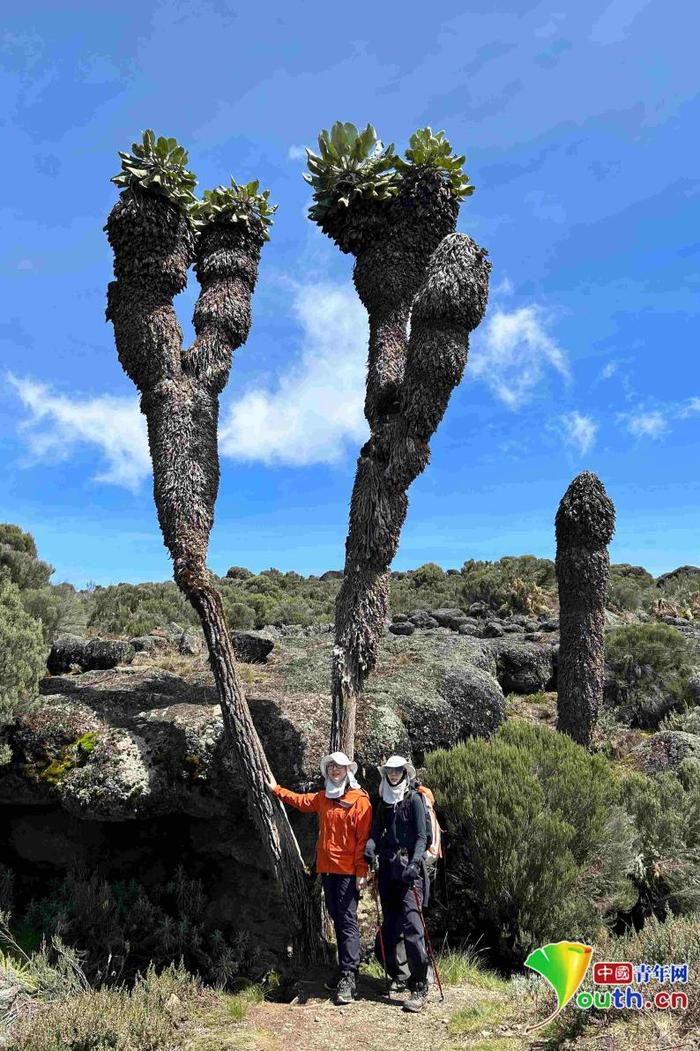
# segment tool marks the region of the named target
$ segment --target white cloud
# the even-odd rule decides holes
[[[598,378],[603,379],[607,379],[613,376],[618,369],[618,364],[616,361],[612,361],[607,363],[601,371]]]
[[[658,438],[668,430],[668,424],[665,416],[661,411],[638,412],[625,415],[628,430],[635,437],[645,437]]]
[[[51,392],[50,388],[42,383],[7,374],[8,381],[15,389],[29,416],[18,425],[25,436],[30,452],[37,461],[59,461],[67,459],[79,444],[95,445],[102,451],[106,466],[94,479],[135,490],[151,470],[145,420],[140,411],[137,398],[102,395],[82,400]]]
[[[678,415],[682,418],[684,418],[695,413],[700,413],[700,397],[696,396],[690,398],[686,404],[680,409]]]
[[[321,282],[304,285],[296,284],[292,310],[302,330],[301,351],[295,363],[270,386],[255,386],[223,408],[219,437],[221,455],[239,460],[296,466],[337,463],[349,449],[354,453],[368,436],[364,405],[368,323],[365,311],[352,288]],[[7,375],[29,415],[18,426],[35,461],[65,461],[81,443],[99,448],[107,464],[95,480],[135,489],[151,471],[145,420],[140,412],[137,398],[102,395],[84,399],[54,393],[43,383]]]
[[[306,160],[306,151],[304,146],[293,145],[289,147],[287,155],[288,159],[293,160]]]
[[[581,454],[585,454],[592,448],[598,428],[597,424],[590,418],[577,411],[573,411],[560,416],[561,431],[566,442],[576,448]]]
[[[477,329],[467,374],[482,379],[505,404],[514,409],[526,402],[549,368],[554,369],[567,381],[571,379],[565,353],[546,331],[548,321],[539,307],[532,305],[510,311],[498,308],[488,316],[483,328]]]
[[[220,435],[221,454],[240,460],[301,466],[317,463],[335,464],[344,456],[349,445],[355,450],[369,435],[363,413],[368,329],[367,314],[352,289],[323,282],[297,286],[292,310],[304,332],[301,354],[297,362],[270,387],[253,387],[224,412]]]

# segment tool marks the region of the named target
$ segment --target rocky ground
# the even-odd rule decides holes
[[[26,875],[64,870],[71,864],[99,856],[109,876],[122,879],[137,871],[140,879],[157,883],[168,863],[184,851],[206,875],[216,917],[228,918],[234,901],[236,914],[269,940],[280,941],[284,931],[267,906],[272,894],[264,861],[251,847],[256,835],[246,815],[242,779],[224,739],[222,720],[200,633],[175,626],[130,640],[57,640],[48,659],[52,673],[41,682],[39,701],[20,712],[9,737],[14,759],[0,769],[0,859]],[[506,717],[555,723],[558,623],[552,615],[496,617],[478,604],[465,613],[455,609],[414,612],[388,623],[379,663],[367,687],[367,703],[359,721],[357,755],[365,785],[372,789],[377,779],[376,765],[390,752],[410,753],[419,765],[428,750],[450,746],[469,734],[489,737]],[[271,628],[255,633],[236,632],[234,640],[252,715],[278,781],[301,791],[314,787],[329,735],[329,675],[332,641],[330,624],[308,628]],[[686,757],[700,759],[700,733],[676,730],[651,732],[604,725],[605,745],[612,757],[648,773],[672,767]],[[294,812],[291,816],[307,858],[313,856],[313,824]]]
[[[174,626],[129,640],[65,638],[54,643],[38,703],[24,706],[10,732],[13,761],[0,769],[0,858],[32,887],[82,861],[89,865],[98,857],[108,879],[135,876],[146,886],[160,883],[183,854],[206,884],[211,919],[245,925],[270,948],[284,949],[285,931],[265,862],[252,847],[256,835],[247,817],[240,773],[226,746],[221,716],[200,633]],[[368,685],[366,708],[360,720],[357,756],[364,783],[371,789],[377,781],[376,765],[390,752],[409,752],[419,764],[428,750],[450,746],[469,734],[489,737],[506,718],[555,723],[559,623],[550,615],[497,618],[478,605],[468,610],[432,610],[397,616],[387,626],[379,663]],[[542,1016],[541,1005],[528,1006],[495,978],[489,987],[470,981],[449,987],[444,1006],[433,996],[428,1012],[414,1019],[384,1000],[379,980],[366,975],[362,1000],[346,1009],[335,1008],[313,975],[292,1003],[263,1003],[250,1008],[246,1020],[232,1024],[225,998],[213,993],[202,1012],[183,1023],[182,1046],[197,1051],[231,1048],[287,1049],[382,1048],[388,1047],[514,1049],[574,1046],[606,1049],[700,1047],[666,1019],[590,1026],[581,1034],[560,1034],[560,1041],[522,1033],[525,1022]],[[234,641],[252,715],[278,781],[302,791],[315,786],[329,734],[329,675],[332,640],[331,625],[235,633]],[[622,765],[650,772],[671,768],[687,756],[700,762],[700,726],[687,719],[683,730],[644,731],[602,720],[597,743]],[[307,858],[313,856],[314,824],[293,812],[292,820]],[[700,631],[683,621],[677,627],[700,647]],[[610,627],[622,621],[609,615]]]

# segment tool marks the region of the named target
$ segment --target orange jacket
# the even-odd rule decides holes
[[[320,873],[332,873],[365,877],[368,872],[368,866],[364,859],[364,849],[371,832],[372,814],[369,797],[363,789],[348,789],[340,799],[334,800],[327,797],[324,790],[312,793],[297,793],[277,785],[273,793],[284,802],[303,812],[314,812],[319,814],[319,834],[316,858],[316,870]]]

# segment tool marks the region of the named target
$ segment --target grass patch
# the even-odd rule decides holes
[[[448,1027],[449,1034],[453,1036],[467,1036],[479,1030],[500,1024],[504,1021],[508,1013],[508,1005],[500,1001],[486,1000],[462,1009],[451,1017]]]
[[[236,993],[222,994],[222,998],[231,1019],[236,1022],[242,1022],[246,1017],[249,1009],[252,1005],[263,1002],[265,998],[265,992],[261,984],[251,983],[243,985]]]
[[[508,982],[492,971],[484,967],[477,951],[470,947],[461,950],[453,949],[448,949],[438,953],[437,962],[441,981],[444,986],[453,986],[470,984],[482,989],[500,992],[505,992],[508,986]]]

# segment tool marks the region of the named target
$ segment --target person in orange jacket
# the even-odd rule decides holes
[[[323,757],[319,767],[326,783],[324,789],[318,792],[298,793],[279,786],[274,778],[267,782],[269,790],[281,800],[303,812],[316,812],[319,816],[319,834],[316,856],[316,870],[321,874],[326,905],[334,925],[338,950],[338,970],[325,986],[334,991],[337,1004],[348,1004],[357,996],[356,975],[360,960],[360,943],[357,906],[366,882],[368,866],[364,858],[365,847],[371,831],[372,813],[369,797],[356,780],[357,764],[340,751]]]

